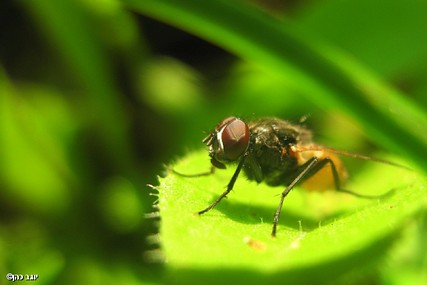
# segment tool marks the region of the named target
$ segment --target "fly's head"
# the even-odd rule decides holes
[[[243,121],[235,117],[228,117],[220,122],[216,127],[213,132],[206,137],[203,141],[208,147],[209,154],[211,158],[212,165],[218,168],[222,169],[226,168],[225,164],[237,161],[245,152],[248,148],[249,144],[250,133],[248,125]]]

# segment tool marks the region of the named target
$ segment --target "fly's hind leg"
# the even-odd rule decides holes
[[[376,199],[381,198],[387,196],[391,194],[390,192],[386,192],[385,194],[377,195],[369,195],[361,194],[342,188],[341,183],[337,169],[333,160],[328,157],[321,159],[309,172],[308,176],[312,176],[313,175],[328,164],[330,165],[332,172],[334,183],[335,189],[338,193],[339,192],[350,194],[357,197],[367,199]]]
[[[296,177],[285,189],[282,193],[280,201],[277,209],[274,216],[272,233],[271,234],[274,238],[276,235],[277,227],[283,203],[284,199],[289,193],[297,184],[314,175],[320,170],[328,164],[330,165],[332,172],[335,187],[336,191],[350,194],[360,198],[373,199],[380,198],[386,196],[390,194],[390,192],[380,195],[375,196],[373,195],[369,195],[359,194],[342,188],[338,172],[334,163],[333,160],[328,157],[320,159],[316,157],[313,157],[302,166],[302,170]]]

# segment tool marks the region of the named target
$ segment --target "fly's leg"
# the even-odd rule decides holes
[[[223,193],[210,205],[206,208],[196,213],[196,214],[201,215],[207,212],[215,207],[222,199],[228,195],[228,194],[233,188],[236,181],[243,166],[244,162],[245,159],[247,155],[245,154],[241,159],[231,179],[228,184],[226,189],[224,193]]]
[[[385,194],[377,195],[369,195],[361,194],[342,188],[341,185],[339,175],[334,162],[328,156],[320,161],[313,167],[308,175],[311,176],[313,175],[321,169],[327,164],[329,164],[331,168],[334,181],[335,191],[350,194],[357,197],[367,199],[375,199],[382,198],[391,194],[391,192],[386,192]]]
[[[271,234],[274,238],[276,235],[277,227],[284,199],[294,187],[298,183],[316,174],[320,170],[327,164],[329,164],[331,168],[335,187],[336,191],[346,193],[353,195],[357,197],[369,199],[374,199],[386,196],[390,194],[390,192],[380,195],[375,196],[373,195],[368,195],[360,194],[341,188],[341,185],[338,172],[334,163],[331,159],[327,157],[320,160],[316,157],[313,157],[305,163],[303,170],[299,174],[286,188],[282,193],[280,201],[277,209],[274,216],[272,234]]]
[[[308,173],[312,172],[315,167],[319,164],[319,161],[317,157],[313,157],[305,163],[305,167],[292,182],[287,186],[283,192],[282,192],[280,201],[277,209],[274,216],[272,232],[271,234],[273,238],[276,236],[277,227],[282,207],[285,198],[294,187],[295,185],[303,180]]]
[[[209,171],[204,172],[200,173],[192,174],[184,174],[179,172],[172,168],[167,168],[175,174],[180,176],[183,177],[191,178],[198,177],[207,176],[212,175],[215,171],[215,167],[212,165]]]

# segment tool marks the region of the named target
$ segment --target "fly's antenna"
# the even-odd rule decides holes
[[[302,124],[306,123],[311,116],[310,112],[309,114],[303,115],[298,121],[299,124]]]
[[[397,167],[411,171],[415,171],[414,170],[408,167],[394,162],[365,155],[353,153],[351,152],[341,150],[337,150],[335,149],[322,146],[312,145],[308,145],[310,146],[299,146],[297,147],[297,151],[301,152],[308,151],[325,151],[333,153],[339,155],[341,155],[358,159],[373,161]]]

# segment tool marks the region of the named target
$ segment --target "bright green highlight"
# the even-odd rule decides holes
[[[309,193],[299,188],[294,189],[285,200],[276,238],[271,238],[272,218],[279,200],[279,195],[285,187],[269,187],[263,184],[258,185],[245,179],[243,175],[239,178],[232,192],[216,208],[201,216],[193,215],[197,211],[202,210],[223,192],[234,171],[234,166],[224,171],[218,170],[215,174],[208,177],[188,178],[170,174],[165,178],[160,179],[159,194],[159,204],[162,220],[160,234],[170,273],[169,277],[184,283],[199,275],[210,276],[217,282],[230,278],[238,281],[243,271],[253,277],[245,280],[246,284],[257,284],[261,278],[265,283],[288,279],[293,284],[320,283],[346,277],[340,275],[356,269],[359,274],[370,266],[380,261],[380,257],[398,235],[408,217],[416,215],[427,203],[423,181],[413,172],[381,164],[369,163],[366,169],[353,178],[348,188],[360,193],[379,194],[394,189],[395,193],[389,198],[369,200],[359,199],[346,194],[330,191],[322,193],[313,192]],[[210,169],[206,151],[199,151],[189,155],[173,166],[178,171],[185,173],[196,173]]]

